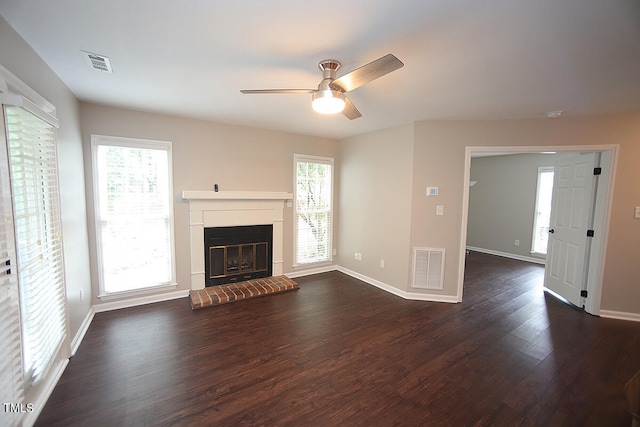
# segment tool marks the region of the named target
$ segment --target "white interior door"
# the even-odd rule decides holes
[[[588,257],[588,243],[587,230],[591,228],[594,205],[594,193],[595,183],[594,168],[596,161],[596,153],[588,153],[558,161],[555,167],[548,249],[545,273],[545,287],[560,295],[576,306],[582,306],[581,291],[586,288],[586,276]]]

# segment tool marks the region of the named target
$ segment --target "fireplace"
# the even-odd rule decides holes
[[[250,226],[210,227],[204,229],[205,267],[205,286],[212,286],[264,277],[272,276],[273,240],[273,225],[252,225]]]
[[[210,228],[258,225],[272,225],[272,242],[269,246],[271,250],[271,276],[280,276],[284,274],[283,262],[284,219],[285,207],[291,207],[293,197],[293,193],[276,192],[244,191],[202,191],[198,190],[190,191],[184,190],[181,197],[189,203],[189,215],[191,290],[205,289],[207,282],[204,241],[205,229]]]

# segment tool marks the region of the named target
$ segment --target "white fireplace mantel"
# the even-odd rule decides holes
[[[273,192],[251,191],[225,191],[221,192],[209,191],[182,191],[182,198],[191,202],[214,201],[233,201],[242,200],[246,201],[257,200],[271,200],[284,201],[293,199],[293,194],[284,192]]]
[[[273,257],[272,272],[273,276],[283,275],[283,247],[284,213],[285,203],[293,199],[293,193],[279,192],[234,191],[217,192],[213,191],[182,191],[182,198],[189,202],[191,272],[191,290],[204,289],[205,285],[204,229],[210,227],[253,225],[273,225]]]

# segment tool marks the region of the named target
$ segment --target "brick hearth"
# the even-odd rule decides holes
[[[190,293],[190,300],[192,309],[197,309],[262,296],[300,289],[298,284],[291,279],[285,276],[277,276],[257,279],[236,283],[207,287],[201,290],[192,290]]]

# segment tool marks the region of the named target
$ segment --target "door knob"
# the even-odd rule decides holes
[[[554,232],[555,234],[555,230],[553,229],[549,229],[549,233],[553,234]]]

